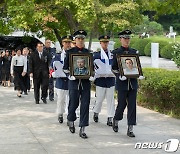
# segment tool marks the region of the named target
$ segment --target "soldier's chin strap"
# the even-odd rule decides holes
[[[76,47],[81,51],[83,50],[83,47],[79,48],[80,47]]]

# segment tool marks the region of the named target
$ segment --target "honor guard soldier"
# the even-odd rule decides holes
[[[46,99],[47,97],[47,93],[49,82],[49,74],[50,58],[48,52],[47,53],[44,49],[43,51],[43,43],[39,42],[35,51],[31,53],[29,61],[29,68],[30,76],[33,77],[34,89],[34,95],[36,104],[39,104],[40,90],[40,86],[42,91],[41,96],[42,102],[46,104],[47,103]]]
[[[94,108],[93,107],[94,114],[93,118],[95,122],[98,122],[98,116],[101,110],[102,104],[105,98],[106,98],[107,104],[107,124],[108,126],[112,126],[112,118],[114,117],[115,109],[114,97],[115,83],[115,77],[111,69],[112,69],[111,64],[112,66],[112,57],[113,59],[112,53],[108,50],[108,46],[110,37],[108,36],[100,36],[99,39],[101,46],[101,50],[98,52],[94,53],[94,59],[95,77],[95,82],[94,82],[96,86],[96,102]]]
[[[49,54],[51,61],[53,57],[54,57],[56,53],[56,49],[55,48],[51,48],[51,40],[47,39],[46,41],[45,39],[45,44],[44,49],[47,53],[48,51],[48,53]],[[49,99],[50,101],[54,101],[54,80],[52,76],[49,78]]]
[[[116,89],[118,92],[118,103],[113,120],[113,127],[112,127],[115,132],[118,132],[118,121],[123,119],[123,114],[126,107],[127,105],[127,114],[128,126],[127,135],[130,137],[135,137],[134,133],[133,132],[133,125],[136,125],[136,99],[138,86],[137,79],[135,78],[126,78],[126,77],[119,74],[119,69],[116,56],[118,54],[136,54],[139,52],[138,51],[129,47],[130,41],[130,35],[133,33],[129,30],[126,30],[119,33],[120,41],[122,45],[120,48],[114,50],[113,53],[113,60],[112,69],[116,76]],[[143,75],[138,78],[140,79],[144,79]]]
[[[68,103],[66,103],[66,99],[67,101],[69,96],[68,91],[68,79],[66,75],[63,71],[64,61],[66,55],[66,51],[71,48],[71,44],[72,38],[71,36],[66,36],[62,37],[62,46],[63,44],[62,52],[60,54],[56,54],[54,58],[52,59],[51,64],[51,68],[53,68],[52,77],[55,78],[56,78],[56,84],[55,84],[57,95],[57,107],[58,119],[59,123],[63,123],[63,115],[65,112],[66,105],[68,105]]]
[[[69,87],[68,85],[69,93],[69,98],[68,115],[67,117],[69,125],[69,129],[71,133],[75,133],[75,129],[74,122],[77,118],[75,112],[79,105],[79,102],[81,102],[80,107],[80,120],[79,125],[80,129],[79,136],[84,139],[88,137],[87,136],[85,132],[85,127],[89,125],[89,110],[90,98],[91,86],[90,79],[91,81],[95,78],[91,77],[88,79],[77,79],[73,76],[70,76],[69,79]],[[85,36],[88,34],[83,30],[79,30],[74,33],[74,35],[76,43],[76,47],[75,47],[71,49],[66,52],[67,54],[65,59],[64,66],[63,68],[65,73],[69,73],[70,67],[72,67],[73,66],[69,66],[69,57],[71,53],[82,53],[82,54],[86,53],[90,53],[91,52],[87,49],[83,47],[85,46],[84,42]]]

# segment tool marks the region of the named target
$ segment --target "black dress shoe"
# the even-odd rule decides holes
[[[28,93],[26,92],[24,92],[24,95],[28,95]]]
[[[96,122],[97,124],[98,120],[98,116],[95,112],[93,118],[94,122]]]
[[[112,126],[112,122],[111,121],[107,121],[107,125],[110,126]]]
[[[21,97],[21,94],[17,94],[18,97]]]
[[[53,101],[54,101],[54,98],[51,98],[48,100]]]
[[[79,136],[84,139],[87,139],[88,137],[84,131],[83,133],[81,129],[80,128]]]
[[[71,133],[75,133],[75,129],[74,122],[67,122],[69,123],[68,126],[69,124],[69,129]]]
[[[63,123],[63,116],[59,116],[58,119],[59,123]]]
[[[131,137],[135,137],[135,134],[133,132],[127,131],[127,136]]]
[[[47,102],[45,98],[42,98],[43,103],[46,104],[47,104]]]
[[[118,122],[117,124],[115,119],[113,119],[112,127],[114,131],[114,132],[118,132]]]
[[[108,126],[112,126],[112,119],[113,118],[109,117],[108,116],[107,123]]]

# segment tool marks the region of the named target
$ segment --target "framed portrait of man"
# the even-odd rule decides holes
[[[79,53],[73,54],[74,53],[70,54],[70,74],[71,76],[75,76],[76,79],[89,79],[90,76],[92,76],[92,67],[93,69],[92,58],[93,58],[91,53]]]
[[[139,57],[137,54],[133,54],[129,55],[130,54],[126,55],[128,54],[124,55],[118,54],[117,56],[117,60],[119,67],[120,74],[123,76],[126,76],[128,78],[138,78],[139,76],[143,76],[142,70],[140,62]]]

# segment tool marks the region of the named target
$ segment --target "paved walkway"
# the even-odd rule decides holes
[[[162,68],[170,70],[179,70],[176,65],[174,61],[167,59],[163,58],[159,58],[159,68]],[[151,67],[151,57],[144,56],[140,56],[140,59],[141,65],[143,68],[147,67]]]
[[[59,124],[57,120],[57,116],[55,112],[56,104],[55,102],[48,102],[48,104],[43,104],[41,101],[39,105],[35,105],[33,98],[33,92],[30,92],[28,96],[23,96],[22,98],[18,98],[12,88],[0,87],[0,154],[70,154],[111,154],[145,154],[143,153],[149,154],[156,153],[160,154],[165,153],[163,144],[162,149],[135,149],[135,144],[138,142],[144,143],[145,142],[161,142],[165,143],[169,139],[180,139],[180,120],[174,119],[147,109],[140,107],[137,108],[138,116],[138,124],[135,129],[136,138],[129,138],[126,134],[126,114],[123,116],[125,117],[119,124],[119,132],[117,133],[113,132],[111,127],[106,126],[106,105],[104,102],[99,124],[92,121],[92,110],[90,114],[90,125],[87,129],[88,139],[84,140],[78,136],[78,118],[76,122],[76,133],[71,135],[65,122],[64,124]],[[92,96],[91,109],[95,98]],[[176,153],[180,153],[180,146],[178,150]]]

